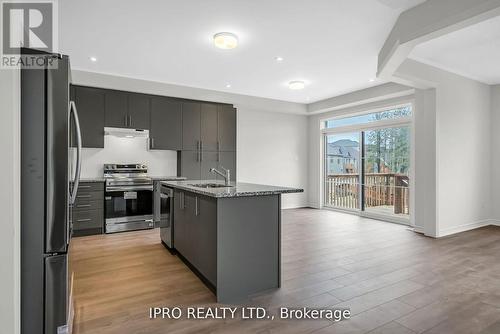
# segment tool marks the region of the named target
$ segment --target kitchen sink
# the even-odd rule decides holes
[[[228,186],[223,184],[213,183],[205,183],[201,184],[190,184],[190,186],[201,188],[230,188],[234,186]]]

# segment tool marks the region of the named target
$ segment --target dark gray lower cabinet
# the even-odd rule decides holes
[[[208,197],[199,195],[189,192],[174,190],[174,203],[175,207],[174,220],[174,246],[178,253],[183,257],[207,280],[215,287],[217,283],[217,204],[216,200]]]
[[[82,182],[79,187],[75,203],[72,208],[72,217],[71,217],[73,236],[83,236],[103,233],[104,221],[104,182]]]

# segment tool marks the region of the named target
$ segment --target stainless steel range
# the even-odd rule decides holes
[[[105,211],[106,233],[111,233],[134,230],[149,229],[154,227],[153,216],[153,181],[147,174],[147,166],[143,164],[104,164],[104,177],[106,181],[105,196]]]

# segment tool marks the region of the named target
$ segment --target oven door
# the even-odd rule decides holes
[[[110,233],[133,230],[152,228],[154,227],[153,220],[153,196],[152,187],[124,187],[114,186],[106,188],[105,203],[106,233]]]

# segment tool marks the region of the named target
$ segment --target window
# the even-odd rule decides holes
[[[358,125],[386,120],[395,119],[410,118],[412,114],[412,110],[410,105],[407,105],[378,112],[361,115],[351,116],[347,117],[337,118],[325,121],[325,128],[337,128],[347,126]]]

